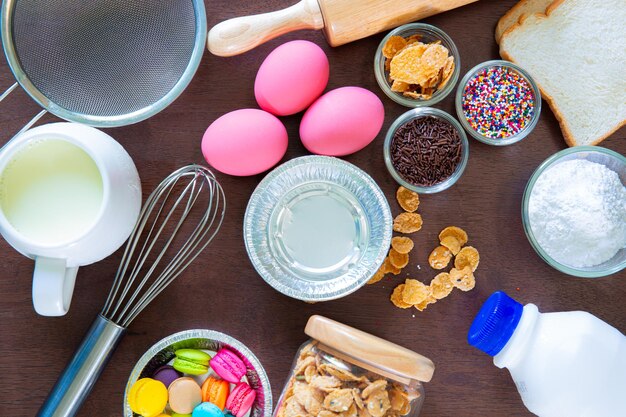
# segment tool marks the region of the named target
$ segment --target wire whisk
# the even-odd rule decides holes
[[[149,196],[142,209],[135,227],[129,239],[107,300],[101,313],[96,319],[73,358],[57,382],[37,415],[41,417],[70,417],[76,414],[107,363],[129,324],[169,285],[188,267],[213,240],[222,225],[226,204],[223,189],[211,171],[201,165],[190,165],[179,169],[165,178]]]
[[[225,198],[222,188],[208,169],[197,165],[191,165],[177,170],[170,175],[154,190],[145,203],[136,226],[129,239],[108,298],[101,315],[126,328],[147,305],[181,273],[210,243],[218,231],[223,220],[225,208]],[[178,250],[169,260],[165,254],[177,243],[176,237],[181,231],[189,234]],[[193,212],[197,210],[200,204],[199,219],[192,219]],[[183,188],[179,195],[171,192],[178,188]],[[195,225],[190,231],[189,228],[192,221]]]

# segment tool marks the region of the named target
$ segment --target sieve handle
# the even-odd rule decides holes
[[[4,147],[14,139],[29,129],[40,119],[47,113],[47,110],[42,110],[35,116],[16,134],[8,141],[2,146]],[[12,92],[20,85],[16,82],[5,91],[0,97],[0,102],[6,98]]]
[[[281,10],[268,13],[234,18],[220,23],[213,27],[208,34],[208,48],[214,55],[226,57],[243,53],[278,36],[292,31],[304,29],[321,29],[325,26],[318,0],[302,0],[296,4]]]
[[[36,417],[70,417],[75,416],[92,389],[95,383],[104,369],[118,344],[126,329],[110,321],[101,315],[98,315],[74,356],[54,386],[45,402],[38,412]]]

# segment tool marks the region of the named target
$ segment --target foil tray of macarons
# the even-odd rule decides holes
[[[124,417],[262,417],[271,415],[272,407],[271,388],[266,373],[256,356],[245,346],[235,339],[222,333],[209,330],[189,330],[172,335],[158,342],[141,357],[133,370],[126,386],[124,408]]]

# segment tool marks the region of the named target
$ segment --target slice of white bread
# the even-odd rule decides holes
[[[521,17],[520,22],[509,28],[503,35],[500,42],[500,53],[503,58],[518,64],[527,70],[538,84],[544,98],[549,104],[559,122],[566,141],[571,146],[597,144],[626,123],[626,0],[555,0],[547,9],[545,14],[539,13]]]
[[[503,33],[509,28],[518,22],[522,15],[528,15],[536,13],[545,13],[546,9],[554,0],[521,0],[504,15],[498,21],[495,32],[495,40],[499,43]]]

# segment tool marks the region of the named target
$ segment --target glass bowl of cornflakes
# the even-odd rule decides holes
[[[377,82],[385,94],[394,101],[406,107],[412,107],[431,106],[443,100],[453,89],[458,80],[460,72],[460,55],[453,41],[445,32],[434,26],[422,23],[412,23],[398,27],[387,34],[378,46],[374,61],[374,69]]]

